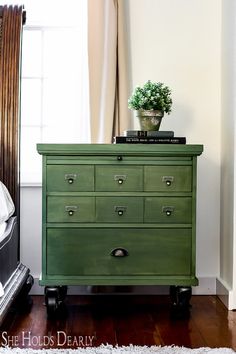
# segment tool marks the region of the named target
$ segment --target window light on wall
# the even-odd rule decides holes
[[[40,183],[41,179],[41,158],[36,151],[36,144],[41,142],[46,143],[86,143],[90,141],[89,130],[88,74],[87,41],[87,0],[69,0],[65,3],[60,0],[25,0],[24,5],[27,19],[23,31],[22,56],[21,117],[21,183],[25,184]]]

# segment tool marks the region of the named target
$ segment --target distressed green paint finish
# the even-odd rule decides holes
[[[47,155],[43,155],[42,164],[42,274],[46,274],[46,261],[47,263],[46,256],[46,252],[47,248],[46,237],[43,235],[46,235],[47,229],[47,198],[46,200],[47,192],[47,167],[48,159]]]
[[[196,242],[196,188],[197,156],[203,152],[203,145],[173,145],[123,144],[119,145],[95,144],[38,144],[38,152],[43,155],[43,217],[42,250],[42,276],[40,284],[45,285],[165,285],[197,285],[198,281],[195,274]],[[112,249],[121,247],[128,250],[128,257],[111,257]]]
[[[144,166],[144,191],[163,191],[167,192],[180,191],[192,191],[192,166],[178,166]]]
[[[62,165],[53,165],[47,164],[47,191],[58,191],[56,192],[65,191],[69,192],[76,191],[94,191],[94,169],[93,165],[88,166],[80,165],[72,165],[68,164]]]
[[[180,157],[193,156],[197,156],[201,154],[203,150],[203,146],[201,145],[163,144],[37,144],[37,149],[39,153],[43,155],[54,156],[84,156],[93,157],[97,155],[104,156],[108,158],[117,154],[123,154],[127,156],[138,156],[140,157],[145,156],[164,157],[177,156],[177,160]]]
[[[192,185],[193,189],[192,198],[192,270],[192,274],[195,274],[196,270],[196,213],[197,193],[197,157],[195,156],[193,156],[192,161]]]
[[[138,166],[126,166],[121,163],[117,166],[112,165],[110,166],[104,165],[106,166],[100,165],[95,167],[95,181],[96,179],[95,188],[96,191],[114,191],[118,192],[127,191],[143,191],[143,170],[142,166],[136,165]]]
[[[120,223],[143,223],[143,197],[128,197],[115,196],[111,197],[96,197],[96,222],[105,222],[109,223],[113,222]]]
[[[191,231],[187,229],[169,230],[165,229],[151,230],[142,229],[124,230],[107,228],[107,229],[92,230],[82,229],[48,229],[47,236],[47,274],[67,276],[70,275],[105,275],[109,276],[116,275],[153,275],[190,275],[191,269]],[[111,255],[112,250],[121,248],[128,252],[128,256],[116,257]]]
[[[138,275],[112,275],[106,276],[98,275],[81,275],[71,276],[51,275],[47,275],[40,280],[40,285],[65,285],[65,278],[66,280],[66,285],[86,285],[90,284],[107,286],[108,285],[158,285],[169,285],[194,286],[198,285],[198,280],[195,276],[189,277],[190,276],[159,275],[152,275],[148,276],[146,275],[142,276]],[[146,281],[148,277],[148,282]]]
[[[145,222],[168,223],[182,223],[188,224],[192,222],[192,198],[188,197],[171,197],[145,197],[145,209],[144,220]]]
[[[65,222],[69,223],[82,222],[95,222],[95,197],[88,197],[58,196],[53,197],[49,196],[47,200],[47,222]]]

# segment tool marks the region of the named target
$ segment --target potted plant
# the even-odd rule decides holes
[[[138,86],[136,87],[128,101],[128,106],[129,108],[137,111],[137,116],[139,119],[141,130],[159,130],[160,124],[165,112],[168,114],[171,112],[172,101],[171,96],[171,91],[169,87],[160,82],[151,82],[149,79],[142,87]]]

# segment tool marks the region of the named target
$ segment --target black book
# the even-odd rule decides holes
[[[135,130],[128,130],[124,132],[124,136],[131,137],[163,137],[167,138],[174,137],[174,132],[172,131],[153,131]]]
[[[186,137],[171,137],[167,138],[159,137],[135,137],[121,136],[117,136],[113,138],[113,143],[118,144],[123,144],[127,143],[132,144],[186,144]]]

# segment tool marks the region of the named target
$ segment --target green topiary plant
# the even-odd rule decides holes
[[[157,82],[152,82],[149,80],[141,87],[137,86],[128,101],[128,108],[135,110],[159,110],[169,114],[171,111],[172,102],[171,95],[171,91],[167,85],[166,87],[163,83]]]

